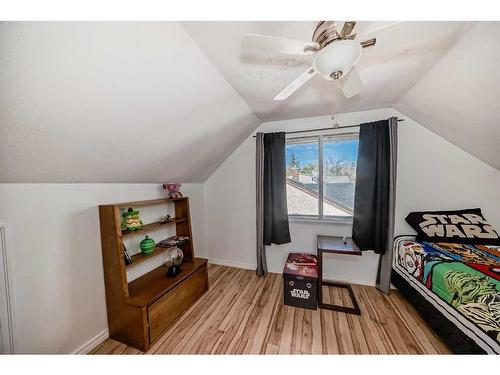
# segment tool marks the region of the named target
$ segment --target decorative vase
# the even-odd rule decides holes
[[[149,255],[152,253],[153,253],[155,246],[155,242],[152,238],[151,240],[147,234],[144,239],[140,242],[140,248],[143,254],[148,255]]]
[[[127,230],[131,231],[140,230],[142,227],[143,223],[140,219],[139,215],[139,211],[129,208],[128,211],[122,214],[122,218],[121,229],[123,230]]]

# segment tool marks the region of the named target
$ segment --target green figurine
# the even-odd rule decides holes
[[[142,227],[143,223],[140,219],[139,215],[139,211],[129,208],[127,212],[123,213],[122,216],[121,229],[123,230],[127,230],[131,231],[140,230]]]
[[[152,254],[154,250],[155,246],[155,242],[152,238],[151,240],[147,234],[144,239],[140,242],[140,248],[143,254],[148,255]]]

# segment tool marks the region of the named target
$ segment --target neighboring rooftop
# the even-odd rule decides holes
[[[318,216],[318,192],[317,185],[304,185],[287,178],[286,191],[287,189],[287,197],[288,213],[292,215],[307,215]],[[332,199],[332,197],[325,194],[323,201],[323,214],[326,216],[336,216],[345,217],[352,216],[352,205],[348,206],[344,204],[337,199]],[[354,199],[354,186],[352,186],[352,203]],[[333,191],[337,192],[337,188]]]

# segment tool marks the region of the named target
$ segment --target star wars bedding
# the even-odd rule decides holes
[[[396,239],[394,246],[393,269],[392,283],[399,289],[406,289],[405,296],[410,297],[410,301],[418,303],[421,311],[425,310],[425,318],[433,328],[444,328],[448,337],[444,341],[456,352],[468,351],[466,342],[472,342],[472,347],[477,347],[479,352],[500,354],[500,247],[479,245],[419,242],[408,236]],[[466,337],[459,343],[454,332]],[[462,349],[453,348],[455,340]]]

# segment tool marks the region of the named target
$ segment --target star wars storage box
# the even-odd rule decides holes
[[[288,258],[285,264],[283,273],[284,283],[284,303],[291,306],[316,310],[317,308],[317,294],[318,268],[317,259],[315,255],[304,253],[289,253]]]

